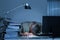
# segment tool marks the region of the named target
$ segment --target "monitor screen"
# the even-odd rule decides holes
[[[60,16],[43,16],[43,20],[42,23],[43,21],[42,26],[42,32],[46,34],[53,33],[54,36],[58,36],[56,35],[60,36]]]

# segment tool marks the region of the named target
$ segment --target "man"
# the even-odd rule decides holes
[[[29,31],[28,32],[24,32],[24,28],[23,25],[20,31],[20,35],[23,36],[27,36],[31,37],[34,36],[34,37],[39,35],[37,34],[41,32],[40,31],[41,27],[35,22],[32,22],[29,28]],[[26,29],[27,29],[27,28],[26,27]]]

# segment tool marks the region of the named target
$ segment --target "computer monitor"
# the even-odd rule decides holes
[[[42,31],[44,34],[48,34],[52,33],[53,35],[51,36],[58,37],[59,36],[60,38],[60,16],[43,16],[42,27]]]

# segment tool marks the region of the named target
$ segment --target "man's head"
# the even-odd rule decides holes
[[[30,29],[30,33],[31,32],[36,35],[38,35],[39,32],[40,34],[41,30],[41,26],[36,22],[32,22]]]

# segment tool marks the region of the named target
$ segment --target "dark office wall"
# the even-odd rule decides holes
[[[1,4],[0,9],[1,12],[0,13],[1,15],[0,16],[4,17],[8,17],[12,19],[11,21],[18,23],[25,21],[35,21],[42,22],[42,16],[47,15],[47,0],[26,0],[28,1],[22,0],[0,0],[0,6]],[[14,10],[7,14],[8,13],[4,13],[20,5],[22,5],[27,2],[28,2],[30,4],[31,8],[31,10],[27,10],[23,8],[25,7],[16,8],[18,9]]]

